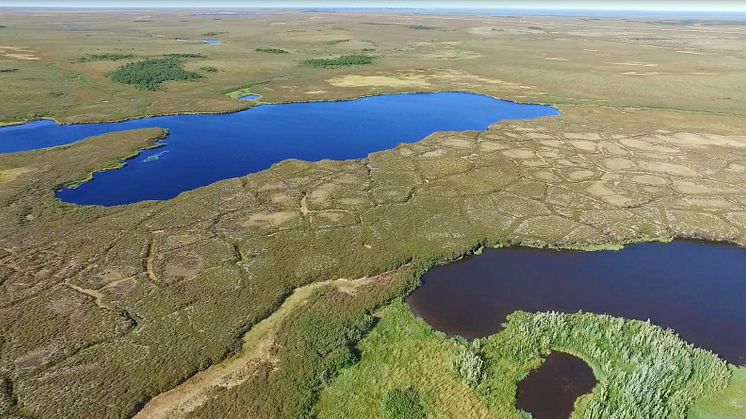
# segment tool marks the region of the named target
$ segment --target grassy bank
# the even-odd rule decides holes
[[[730,373],[725,364],[711,353],[693,348],[671,333],[648,323],[590,314],[516,313],[511,316],[504,331],[481,340],[480,356],[484,364],[476,381],[456,372],[457,360],[465,344],[430,329],[423,321],[416,319],[401,301],[382,310],[379,324],[359,345],[361,362],[343,371],[322,394],[316,411],[321,418],[340,418],[358,414],[367,417],[386,417],[381,407],[386,394],[394,389],[409,388],[417,390],[426,409],[444,417],[474,417],[521,418],[521,413],[514,407],[517,383],[541,364],[543,357],[556,350],[576,354],[592,366],[599,382],[592,394],[580,398],[576,405],[575,418],[659,417],[684,419],[688,408],[695,400],[715,393],[728,385]]]

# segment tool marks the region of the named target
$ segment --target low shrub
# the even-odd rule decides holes
[[[193,80],[202,78],[203,76],[197,73],[186,71],[180,58],[172,55],[163,58],[153,59],[148,59],[123,65],[110,74],[109,78],[115,82],[132,85],[144,90],[157,90],[163,82],[170,81],[176,81]]]
[[[333,58],[321,58],[309,59],[302,61],[302,63],[313,67],[322,68],[334,68],[352,66],[357,66],[370,64],[374,62],[374,57],[362,54],[351,54]]]
[[[389,419],[422,419],[426,418],[425,410],[420,401],[419,393],[413,389],[396,389],[389,392],[384,398],[382,406],[385,417]]]

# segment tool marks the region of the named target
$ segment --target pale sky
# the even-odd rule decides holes
[[[467,0],[407,0],[403,1],[389,0],[262,0],[257,1],[225,0],[212,1],[206,0],[159,0],[155,1],[141,0],[0,0],[0,7],[133,7],[137,8],[152,7],[200,7],[204,8],[245,7],[367,7],[390,8],[476,8],[585,10],[625,10],[648,11],[683,11],[726,12],[731,11],[746,12],[746,0],[573,0],[485,0],[481,1]]]

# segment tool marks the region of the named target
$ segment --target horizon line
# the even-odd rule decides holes
[[[138,5],[131,4],[97,5],[93,4],[77,5],[39,5],[12,4],[8,5],[0,5],[0,9],[93,9],[202,9],[206,10],[223,9],[231,10],[250,9],[356,9],[401,10],[519,10],[546,11],[587,11],[630,12],[690,12],[711,13],[746,12],[746,8],[715,8],[711,9],[693,8],[644,8],[622,7],[584,7],[566,6],[548,7],[527,5],[513,7],[484,5],[486,6],[442,6],[438,5],[424,6],[391,6],[387,5],[377,6],[364,6],[298,5],[230,5],[226,4],[218,5],[173,5],[169,4],[151,5],[146,4]]]

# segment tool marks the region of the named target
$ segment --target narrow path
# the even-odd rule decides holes
[[[115,309],[106,299],[105,295],[98,290],[83,288],[72,283],[68,281],[65,281],[64,284],[68,287],[78,292],[88,296],[94,299],[94,302],[99,308],[114,311]]]
[[[357,280],[339,279],[313,283],[296,289],[282,304],[279,309],[250,329],[242,338],[242,348],[239,353],[198,373],[175,388],[159,395],[150,400],[134,418],[139,419],[160,419],[184,417],[198,408],[207,401],[212,390],[217,389],[228,389],[244,382],[251,376],[256,361],[263,360],[273,362],[269,351],[273,342],[275,329],[290,312],[307,302],[316,290],[326,286],[336,286],[340,291],[351,293],[358,287],[369,283],[376,279],[364,277]]]

